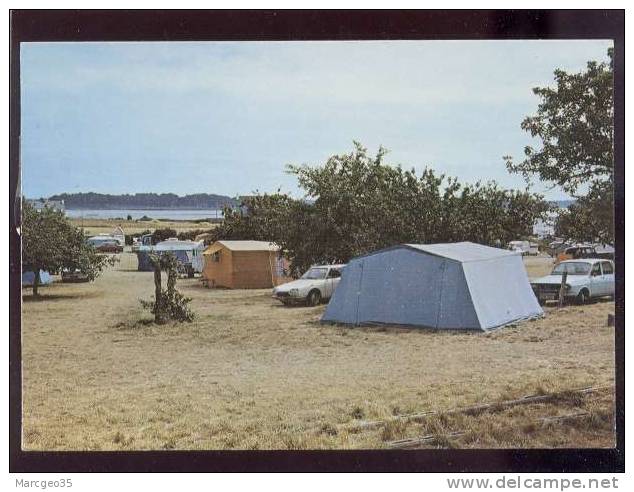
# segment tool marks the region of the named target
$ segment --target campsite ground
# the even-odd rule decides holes
[[[319,324],[325,306],[286,308],[271,300],[269,290],[208,290],[196,279],[179,281],[178,288],[190,298],[198,319],[191,324],[156,326],[143,322],[151,316],[142,310],[137,299],[149,299],[153,291],[152,273],[135,271],[135,257],[125,252],[120,263],[91,284],[53,284],[42,289],[45,298],[34,301],[24,289],[22,337],[23,391],[23,449],[48,450],[379,448],[401,438],[433,434],[437,440],[420,446],[495,447],[613,447],[614,328],[606,326],[607,313],[614,313],[614,302],[546,309],[546,317],[489,333],[452,333],[390,327],[348,327]],[[583,397],[568,392],[546,403],[494,408],[480,413],[443,415],[416,422],[392,421],[393,416],[509,400],[529,395],[570,390],[589,386],[609,388]],[[531,258],[525,261],[530,277],[548,271],[549,259]],[[547,416],[576,414],[574,419],[546,423],[537,419]],[[386,425],[364,428],[363,421],[386,420]],[[465,433],[450,440],[445,435],[456,430]]]

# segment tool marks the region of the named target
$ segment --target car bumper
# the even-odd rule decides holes
[[[559,293],[560,289],[558,285],[555,287],[541,288],[537,288],[533,287],[533,291],[536,297],[540,301],[551,301],[559,299]],[[575,297],[578,293],[578,291],[574,289],[569,289],[564,292],[564,298],[570,298]]]
[[[272,298],[281,302],[285,304],[297,304],[306,302],[306,297],[293,296],[287,295],[289,294],[284,295],[274,294]]]

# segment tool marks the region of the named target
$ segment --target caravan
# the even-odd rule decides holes
[[[154,253],[159,254],[170,252],[175,255],[179,265],[179,270],[191,277],[196,273],[202,273],[204,265],[203,255],[204,247],[204,242],[200,241],[180,240],[176,238],[171,238],[153,245],[145,243],[138,247],[136,252],[138,260],[138,271],[149,271],[153,270],[150,260],[150,254]]]

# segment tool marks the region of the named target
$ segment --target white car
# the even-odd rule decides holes
[[[517,241],[512,241],[508,243],[508,248],[509,250],[521,253],[523,255],[539,255],[539,244],[527,241]]]
[[[318,265],[310,268],[300,279],[278,286],[273,289],[273,298],[278,300],[287,305],[291,304],[304,303],[314,306],[331,297],[339,282],[345,265]]]
[[[580,259],[563,261],[555,266],[550,275],[532,280],[531,285],[539,302],[558,299],[563,272],[567,272],[565,296],[566,300],[574,300],[579,304],[584,304],[588,299],[607,296],[614,296],[615,290],[614,263],[610,260],[598,259]]]

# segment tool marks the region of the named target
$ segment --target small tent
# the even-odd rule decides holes
[[[520,255],[514,252],[467,242],[424,245],[405,244],[378,251],[351,260],[343,273],[342,278],[321,320],[349,324],[366,324],[377,323],[411,325],[442,329],[462,329],[491,330],[519,320],[541,316],[543,312],[532,290]]]
[[[22,286],[29,286],[33,285],[35,278],[35,272],[31,271],[23,271],[22,274]],[[50,274],[46,271],[40,270],[40,285],[46,285],[52,283],[52,278]]]
[[[288,268],[288,264],[281,254],[280,247],[267,241],[239,240],[222,240],[212,243],[204,252],[204,264],[203,277],[208,287],[221,287],[239,289],[258,289],[274,287],[289,280],[285,273]]]

